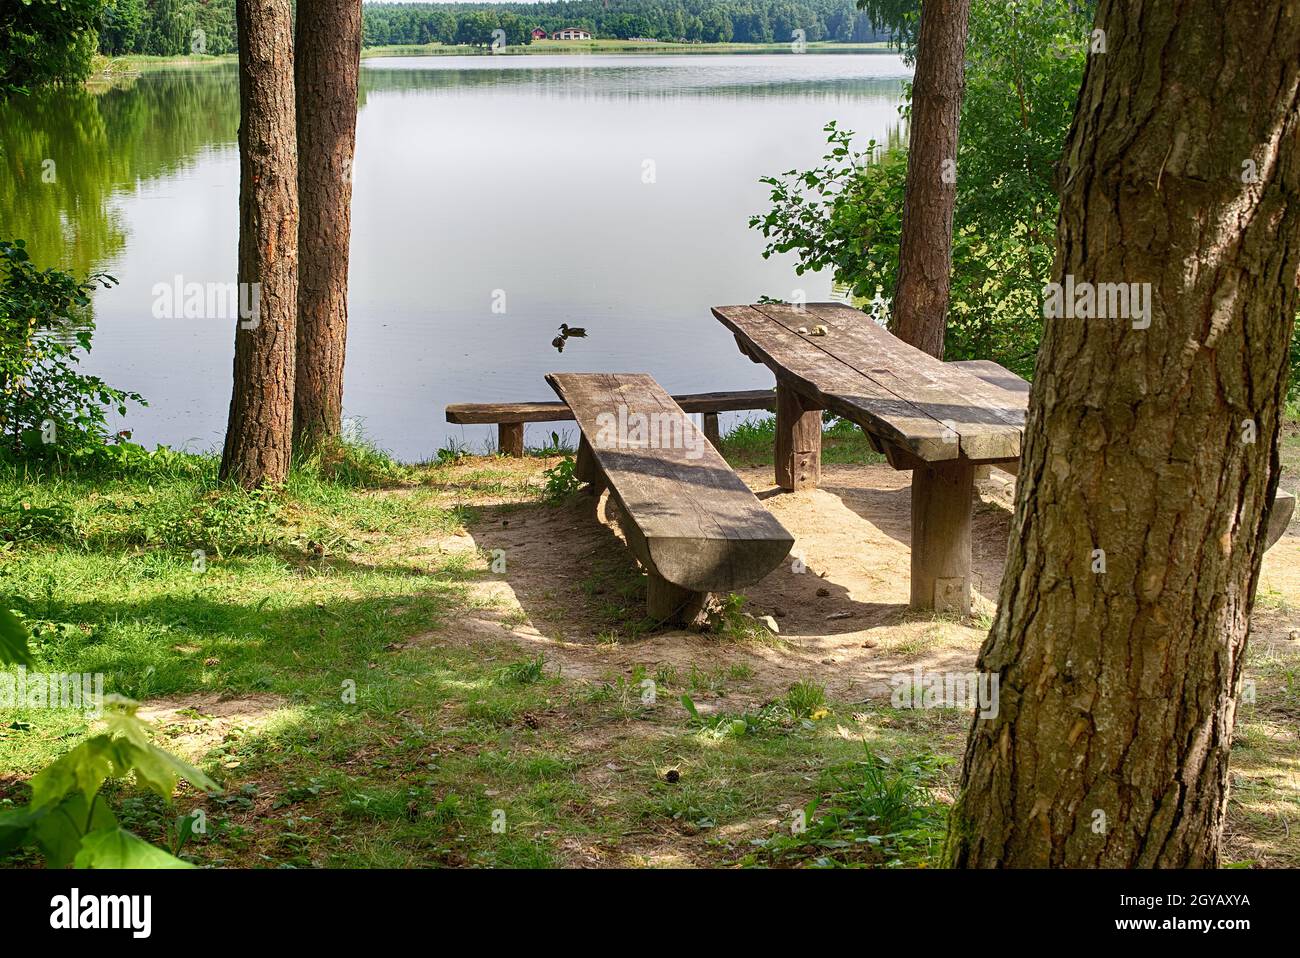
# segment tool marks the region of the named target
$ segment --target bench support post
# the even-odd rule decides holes
[[[704,610],[708,599],[708,593],[694,592],[671,583],[650,571],[647,583],[647,614],[653,621],[681,624],[691,627]]]
[[[703,413],[703,432],[705,437],[715,449],[720,449],[721,443],[718,413]]]
[[[775,454],[775,479],[778,486],[789,491],[796,491],[816,488],[820,479],[820,464],[822,429],[821,411],[787,385],[778,382],[776,393]]]
[[[966,616],[971,610],[971,521],[975,466],[966,460],[951,460],[918,465],[912,470],[911,607],[918,609],[955,612]]]
[[[524,422],[503,422],[498,424],[498,447],[501,454],[514,457],[522,457],[524,453]]]
[[[604,490],[606,484],[604,476],[596,460],[592,450],[585,436],[580,436],[577,452],[575,459],[574,476],[579,481],[587,484],[586,490],[598,499]]]

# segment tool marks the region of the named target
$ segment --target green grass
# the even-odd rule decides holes
[[[769,415],[745,419],[723,437],[721,453],[734,466],[754,466],[771,465],[774,461],[775,416]],[[823,427],[821,461],[826,464],[864,464],[884,462],[884,457],[873,449],[869,440],[860,428],[846,420],[834,419]]]
[[[712,839],[724,825],[759,833],[781,803],[809,800],[810,770],[849,757],[851,747],[823,721],[821,687],[801,683],[775,708],[760,710],[771,726],[737,738],[704,735],[680,702],[683,694],[722,696],[744,690],[754,673],[744,662],[689,672],[640,667],[593,682],[568,678],[542,654],[524,654],[505,638],[456,642],[458,617],[476,606],[469,587],[486,570],[479,554],[442,553],[435,544],[473,519],[465,498],[503,489],[540,509],[541,488],[491,458],[404,467],[369,449],[353,448],[297,467],[283,490],[253,494],[218,484],[214,458],[163,451],[112,471],[84,472],[0,467],[0,590],[30,628],[39,671],[104,673],[106,690],[151,703],[209,702],[217,695],[262,703],[263,714],[222,722],[195,703],[160,742],[196,760],[225,790],[204,804],[210,829],[185,849],[194,862],[219,866],[302,867],[544,866],[587,863],[657,864],[680,853],[688,864],[728,864],[749,853],[744,838]],[[20,707],[0,710],[0,808],[26,801],[25,780],[92,730],[81,712]],[[162,841],[163,808],[128,787],[107,795],[126,823],[151,840]],[[606,569],[611,619],[639,616],[639,602],[627,605]],[[646,830],[672,832],[657,850],[642,847]],[[33,866],[36,858],[19,852],[0,864]],[[201,800],[182,792],[176,808],[190,811]],[[670,784],[660,771],[672,767],[681,777]]]
[[[27,620],[40,671],[105,673],[106,691],[190,707],[161,743],[197,761],[225,790],[211,800],[180,792],[177,809],[205,808],[209,827],[184,852],[201,865],[254,867],[857,866],[934,866],[970,720],[962,710],[894,710],[883,702],[839,702],[810,676],[794,681],[773,696],[760,687],[754,666],[784,649],[760,638],[734,601],[735,623],[700,641],[703,662],[609,665],[599,677],[573,671],[549,648],[462,629],[466,615],[497,612],[504,627],[530,622],[518,608],[489,606],[473,587],[492,576],[481,552],[442,551],[440,541],[475,524],[475,501],[507,499],[521,515],[558,507],[543,503],[542,463],[456,457],[421,466],[403,466],[372,450],[352,447],[298,467],[282,491],[251,494],[221,486],[213,458],[161,452],[111,472],[64,472],[0,466],[0,595]],[[1296,864],[1294,767],[1300,699],[1300,661],[1253,646],[1246,674],[1258,683],[1258,702],[1243,705],[1233,753],[1232,860]],[[0,708],[0,808],[26,801],[26,780],[92,730],[83,714],[64,710]],[[590,568],[580,587],[591,601],[593,630],[619,645],[644,635],[639,578],[622,562]],[[157,842],[167,817],[159,801],[120,787],[107,796],[126,825]],[[244,718],[216,719],[206,703],[219,694],[259,705]],[[757,428],[725,442],[728,455],[763,455]],[[832,427],[826,439],[848,457],[855,438]],[[1288,614],[1280,595],[1256,611],[1262,617]],[[17,852],[0,864],[34,868],[36,857]],[[588,661],[608,652],[593,633]]]

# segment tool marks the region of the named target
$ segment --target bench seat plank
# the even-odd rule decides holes
[[[793,536],[766,510],[685,413],[649,374],[553,373],[545,378],[572,411],[583,435],[584,452],[591,457],[632,528],[628,530],[629,545],[651,573],[680,588],[699,593],[730,590],[756,582],[782,562],[794,544]],[[635,444],[648,437],[634,428],[636,413],[659,425],[660,438],[653,446]],[[610,423],[630,425],[620,436]]]
[[[490,424],[573,421],[573,413],[563,402],[543,401],[538,402],[480,403],[462,403],[450,404],[445,407],[446,422],[456,424]],[[760,390],[740,390],[678,395],[671,397],[687,413],[715,414],[723,412],[765,409],[770,411],[775,408],[775,393],[770,389]]]

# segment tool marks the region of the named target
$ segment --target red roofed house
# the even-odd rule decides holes
[[[534,28],[531,32],[532,40],[542,40],[547,39],[548,34],[545,30],[539,27],[540,28]]]

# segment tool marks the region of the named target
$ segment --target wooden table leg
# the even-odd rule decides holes
[[[919,465],[912,471],[911,604],[913,608],[969,614],[971,607],[971,522],[975,466],[966,460],[951,460]]]
[[[778,382],[776,394],[775,457],[775,480],[781,488],[792,491],[817,488],[820,478],[820,463],[822,428],[821,412],[790,387]]]

